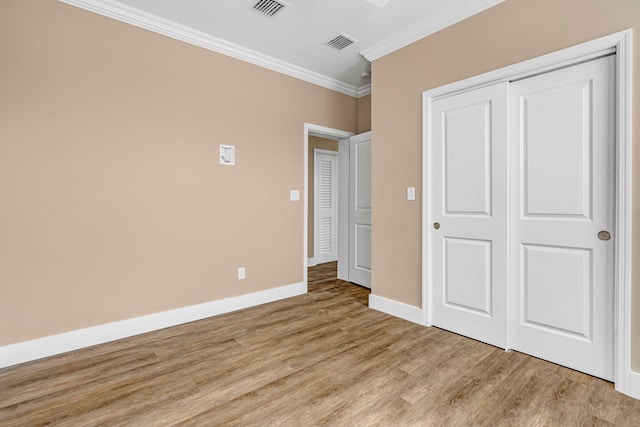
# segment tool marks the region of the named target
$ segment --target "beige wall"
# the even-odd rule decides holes
[[[334,151],[338,152],[338,141],[313,136],[309,136],[308,169],[308,235],[308,257],[310,258],[314,257],[314,223],[315,219],[314,210],[314,192],[315,172],[314,149],[320,149]]]
[[[355,132],[357,128],[357,99],[51,0],[4,0],[0,1],[0,317],[0,346],[110,322],[303,281],[303,202],[289,202],[289,189],[304,190],[303,163],[304,122]],[[218,144],[236,145],[238,165],[230,167],[218,164]],[[247,268],[247,279],[240,282],[235,279],[238,266]]]
[[[404,199],[406,186],[414,186],[421,195],[421,95],[423,91],[525,60],[629,28],[634,28],[634,111],[638,111],[638,97],[640,85],[640,0],[508,0],[502,4],[373,62],[373,89],[372,118],[374,130],[373,161],[373,293],[415,306],[421,306],[421,199],[409,203]],[[640,371],[640,307],[640,270],[633,268],[633,369]],[[633,239],[633,266],[640,266],[640,224],[636,220]],[[634,113],[634,146],[640,142],[640,114]],[[640,185],[634,188],[634,218],[638,219],[640,204]],[[634,176],[640,167],[640,150],[634,150]]]
[[[366,132],[371,130],[371,95],[358,98],[357,107],[358,120],[357,127],[357,132],[358,134]]]

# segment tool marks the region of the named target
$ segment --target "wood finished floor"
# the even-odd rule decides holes
[[[335,263],[310,268],[309,294],[0,370],[0,426],[58,425],[63,426],[121,425],[144,426],[296,426],[319,425],[358,426],[380,425],[397,426],[462,425],[511,426],[571,426],[640,425],[640,402],[614,391],[610,383],[515,352],[508,352],[435,328],[425,328],[367,308],[368,290],[335,279]]]

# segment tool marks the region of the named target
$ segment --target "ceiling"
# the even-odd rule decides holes
[[[361,77],[362,73],[370,70],[370,62],[410,43],[500,3],[505,0],[276,0],[287,5],[272,18],[256,12],[253,7],[257,0],[61,0],[61,1],[222,53],[354,96],[363,96],[370,92],[370,81]],[[325,44],[339,33],[352,38],[356,41],[340,51]]]

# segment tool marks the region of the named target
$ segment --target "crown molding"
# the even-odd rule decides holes
[[[388,38],[365,49],[360,52],[365,58],[371,62],[391,53],[414,42],[437,32],[505,1],[506,0],[483,0],[479,1],[464,1],[453,7],[448,7],[446,11],[438,14],[431,15],[426,19]]]
[[[58,1],[163,35],[225,55],[329,89],[357,98],[363,96],[362,93],[366,92],[366,86],[358,87],[348,84],[287,62],[272,57],[225,40],[143,11],[126,5],[114,0],[58,0]]]
[[[367,96],[371,94],[371,85],[370,83],[366,85],[364,85],[356,89],[356,92],[355,97],[357,98],[361,98]]]

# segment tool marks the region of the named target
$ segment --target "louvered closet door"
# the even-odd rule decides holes
[[[315,241],[314,250],[314,256],[316,263],[332,262],[337,260],[337,211],[338,189],[337,153],[331,154],[317,150],[315,154],[315,197],[316,215],[314,227],[314,237]]]
[[[614,57],[610,56],[516,82],[511,85],[511,137],[512,191],[511,256],[512,297],[511,348],[609,380],[613,379],[613,253],[615,236],[610,240],[600,240],[600,231],[612,233],[614,225]]]

